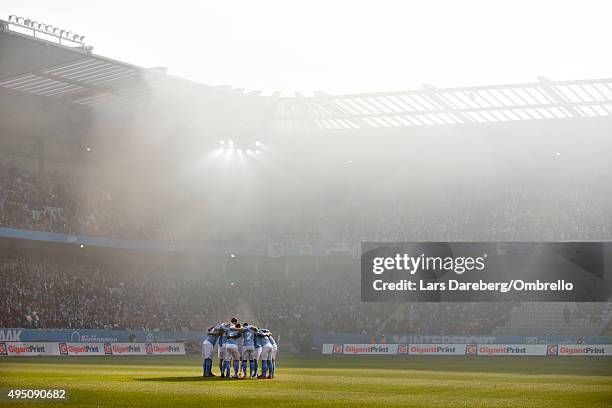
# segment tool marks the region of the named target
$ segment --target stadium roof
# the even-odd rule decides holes
[[[68,132],[75,125],[85,125],[91,112],[122,116],[136,111],[154,98],[184,97],[185,93],[197,98],[227,103],[230,96],[238,118],[263,116],[258,122],[268,130],[282,131],[305,130],[345,130],[371,128],[390,128],[574,118],[605,117],[612,116],[612,79],[554,81],[542,78],[532,83],[442,89],[427,84],[421,90],[347,95],[330,95],[319,93],[309,98],[298,94],[294,97],[262,96],[258,92],[246,93],[239,89],[207,86],[168,75],[156,69],[148,69],[95,55],[83,47],[69,47],[14,31],[10,22],[0,21],[0,49],[3,57],[0,61],[0,118],[9,131],[27,128],[30,133],[52,129],[57,133]],[[244,115],[244,109],[248,109],[250,115]],[[35,121],[41,129],[34,129]]]
[[[406,127],[430,125],[445,125],[547,119],[555,119],[612,116],[612,79],[557,81],[540,78],[538,82],[530,83],[441,89],[426,84],[422,90],[336,96],[320,94],[312,98],[293,98],[280,101],[274,117],[276,126],[281,128],[348,129],[390,127]]]

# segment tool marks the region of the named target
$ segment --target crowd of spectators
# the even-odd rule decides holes
[[[298,336],[305,327],[309,333],[356,333],[363,334],[382,333],[439,334],[490,334],[497,326],[503,324],[507,319],[513,304],[456,302],[446,303],[394,303],[360,302],[360,285],[359,274],[349,270],[336,269],[331,273],[293,275],[289,278],[277,277],[259,277],[255,279],[245,278],[246,287],[257,289],[245,293],[251,304],[257,305],[258,315],[263,322],[280,325],[294,337]]]
[[[14,161],[0,160],[0,226],[49,232],[89,235],[128,239],[150,240],[155,238],[155,233],[149,228],[150,223],[139,224],[126,215],[124,193],[118,186],[105,183],[98,183],[94,186],[90,186],[77,174],[72,175],[56,172],[32,172],[18,165]]]
[[[548,241],[571,240],[606,240],[612,238],[612,189],[601,186],[601,179],[589,182],[579,181],[565,185],[557,183],[546,184],[542,182],[503,184],[490,183],[485,185],[466,186],[462,194],[450,193],[446,191],[428,191],[415,202],[409,197],[404,200],[394,196],[393,200],[371,207],[366,199],[357,204],[349,211],[345,208],[327,208],[308,235],[310,244],[332,244],[336,242],[409,242],[444,241]],[[291,221],[276,222],[271,218],[266,224],[279,226],[276,235],[284,236],[285,240],[300,239],[308,229],[300,222],[292,226]]]
[[[255,243],[260,244],[287,243],[329,246],[339,242],[358,243],[364,241],[517,241],[604,240],[612,237],[612,190],[603,186],[600,179],[547,183],[543,181],[503,183],[483,183],[463,186],[460,192],[431,188],[418,193],[419,200],[393,195],[394,199],[372,205],[369,200],[358,200],[359,192],[350,192],[348,197],[356,197],[350,205],[327,206],[322,212],[320,202],[304,203],[297,217],[294,211],[295,204],[287,197],[286,211],[268,211],[266,205],[250,220],[232,223],[232,213],[212,221],[209,216],[205,221],[199,209],[193,215],[181,210],[182,224],[159,207],[146,217],[136,218],[130,215],[126,192],[119,186],[108,183],[87,184],[77,177],[51,172],[33,173],[7,160],[0,162],[0,226],[56,232],[175,243]],[[210,202],[226,198],[212,194],[208,197],[192,198]],[[246,202],[244,211],[257,204]]]
[[[68,214],[73,213],[72,200],[69,188],[65,183],[60,182],[56,175],[42,175],[36,176],[20,168],[12,162],[8,164],[0,163],[0,225],[53,232],[67,232],[71,230],[71,218]]]
[[[0,327],[50,328],[121,329],[146,330],[181,330],[202,329],[202,325],[223,317],[216,314],[224,312],[233,313],[237,312],[225,285],[212,277],[194,276],[176,278],[153,268],[149,270],[59,262],[48,259],[39,261],[27,260],[23,258],[10,258],[0,261],[0,273],[3,283],[0,287]]]
[[[285,339],[307,342],[313,333],[421,333],[434,334],[489,333],[506,319],[509,309],[508,305],[468,303],[360,303],[359,280],[354,271],[338,269],[332,273],[321,271],[308,275],[297,269],[289,274],[240,273],[232,278],[209,271],[165,271],[160,267],[111,266],[76,263],[66,260],[7,257],[0,260],[0,275],[4,284],[0,287],[0,327],[159,330],[204,330],[208,324],[225,319],[230,315],[250,316],[282,333]]]
[[[583,319],[589,321],[591,324],[598,325],[602,323],[602,303],[588,303],[577,303],[574,308],[568,308],[563,311],[565,321],[569,321],[571,319]]]

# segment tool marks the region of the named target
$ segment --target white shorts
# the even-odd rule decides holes
[[[208,340],[204,340],[202,344],[202,350],[203,358],[206,359],[212,359],[213,357],[213,351],[214,347]]]
[[[271,344],[267,344],[262,346],[261,359],[264,360],[270,360],[273,348]]]
[[[260,347],[256,347],[254,350],[254,360],[259,360],[261,353],[262,348]]]
[[[218,358],[221,359],[225,359],[226,352],[225,351],[225,345],[221,346],[220,344],[218,347]]]
[[[240,358],[237,345],[233,344],[228,344],[224,347],[226,348],[225,354],[226,352],[226,359],[230,359],[239,360]]]
[[[278,348],[277,345],[273,345],[272,348],[272,350],[271,359],[274,360],[276,356]]]
[[[253,360],[254,358],[255,349],[254,346],[244,346],[242,356],[244,360]]]

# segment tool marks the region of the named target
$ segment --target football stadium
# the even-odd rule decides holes
[[[208,83],[163,67],[145,67],[135,54],[99,54],[84,32],[55,24],[46,13],[21,15],[17,9],[0,12],[0,406],[139,407],[193,407],[235,405],[300,406],[523,407],[612,407],[612,77],[549,78],[534,70],[531,81],[445,86],[422,84],[411,89],[358,92],[277,92]],[[136,27],[165,30],[147,19],[146,4],[138,5],[143,14],[126,17]],[[168,33],[178,59],[199,53]],[[120,28],[108,21],[102,34],[113,37]],[[350,51],[350,35],[338,25],[339,34]],[[236,67],[238,72],[254,71],[255,63]],[[155,49],[142,34],[141,47]],[[587,46],[588,52],[605,54],[605,50]],[[239,41],[249,41],[237,25]]]

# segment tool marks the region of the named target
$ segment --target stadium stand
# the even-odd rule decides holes
[[[298,225],[290,219],[294,216],[288,211],[249,225],[241,224],[241,228],[254,232],[233,235],[245,242],[260,238],[260,242],[296,242],[320,245],[341,242],[357,243],[365,241],[476,240],[506,241],[529,240],[605,239],[612,236],[612,220],[609,212],[610,190],[602,189],[595,182],[591,185],[583,183],[570,190],[548,186],[549,193],[543,197],[538,194],[541,188],[537,183],[480,187],[487,190],[487,194],[477,195],[485,198],[476,203],[452,196],[438,197],[433,193],[421,197],[422,203],[405,208],[399,203],[373,211],[367,207],[355,209],[354,214],[364,214],[359,225],[340,211],[336,212],[332,207],[323,219],[305,211]],[[127,216],[125,193],[115,185],[104,184],[91,187],[71,175],[56,173],[35,174],[5,159],[0,165],[0,226],[106,237],[179,243],[215,243],[215,237],[201,232],[218,229],[219,225],[203,225],[195,221],[192,232],[173,228],[173,220],[160,211],[154,216],[139,221]]]
[[[203,329],[208,322],[223,318],[218,310],[225,310],[230,314],[238,312],[231,303],[232,296],[229,288],[221,282],[215,281],[214,276],[201,277],[193,276],[175,279],[157,269],[138,270],[130,267],[119,268],[110,266],[72,263],[66,260],[49,259],[37,261],[21,258],[2,259],[0,267],[5,284],[0,288],[2,301],[2,312],[0,316],[0,327],[52,328],[73,328],[175,330]]]
[[[411,304],[406,313],[384,323],[380,316],[390,315],[398,305],[359,303],[359,283],[347,272],[330,275],[322,273],[314,283],[310,277],[300,279],[297,270],[289,277],[261,275],[257,277],[245,272],[235,282],[210,272],[180,271],[165,272],[160,268],[137,268],[128,265],[118,266],[84,264],[53,258],[35,260],[18,257],[5,257],[0,264],[0,271],[6,284],[0,290],[3,301],[0,317],[0,327],[133,329],[148,330],[203,330],[209,322],[225,318],[220,313],[242,315],[237,299],[243,299],[255,318],[262,323],[276,325],[290,340],[303,340],[307,333],[326,331],[336,332],[371,333],[384,329],[388,332],[453,333],[463,327],[469,327],[477,332],[488,333],[504,318],[503,307],[477,304]]]
[[[535,335],[596,335],[604,331],[612,315],[610,304],[491,303],[408,303],[400,305],[393,303],[359,303],[359,282],[349,268],[323,264],[314,280],[312,270],[308,276],[302,273],[310,267],[298,264],[289,269],[254,274],[247,268],[234,271],[231,278],[214,272],[218,265],[202,270],[197,266],[174,265],[167,270],[160,266],[126,263],[80,262],[60,257],[17,257],[6,254],[0,263],[0,271],[6,284],[0,288],[0,327],[120,329],[143,330],[204,330],[208,323],[224,319],[229,315],[247,316],[263,324],[270,324],[283,332],[284,340],[308,349],[313,333],[349,333],[372,334],[377,333]],[[564,319],[563,308],[570,308],[571,317]],[[327,267],[335,269],[333,274],[324,273]]]
[[[612,317],[612,303],[553,303],[531,302],[518,305],[513,308],[507,321],[502,325],[494,330],[494,334],[499,335],[527,334],[534,335],[582,335],[587,336],[598,335],[605,331],[605,328]]]
[[[327,332],[338,333],[409,333],[450,334],[458,331],[483,334],[558,335],[594,335],[604,332],[611,316],[610,305],[529,303],[521,304],[363,304],[359,302],[359,280],[347,273],[337,269],[313,282],[311,270],[302,265],[304,280],[241,274],[241,279],[230,287],[227,278],[195,277],[177,273],[174,282],[160,269],[134,270],[129,266],[92,263],[78,264],[50,259],[35,261],[17,257],[2,262],[2,272],[11,284],[3,286],[1,327],[150,329],[155,330],[202,330],[207,322],[220,319],[219,310],[247,313],[262,322],[273,322],[282,327],[289,340],[306,346],[310,342],[305,333]],[[324,219],[305,212],[304,217],[312,222],[292,222],[290,213],[275,213],[275,218],[242,227],[254,233],[238,236],[233,242],[239,242],[244,235],[251,241],[306,243],[325,246],[336,242],[450,240],[488,239],[493,240],[549,239],[605,239],[612,235],[607,191],[583,183],[572,190],[558,189],[544,197],[538,197],[539,185],[532,183],[495,188],[489,185],[484,199],[475,204],[450,197],[424,196],[421,203],[404,208],[396,203],[371,212],[368,208],[357,210],[367,214],[358,225],[332,208]],[[174,228],[172,220],[137,223],[124,212],[125,199],[120,190],[108,185],[90,188],[75,175],[52,172],[33,172],[21,167],[16,161],[5,158],[0,164],[0,225],[15,228],[140,240],[194,243],[215,241],[205,234],[187,234]],[[228,299],[241,298],[242,304],[208,307],[209,299]],[[307,330],[295,330],[296,319]],[[40,287],[29,287],[27,282],[42,282]],[[261,223],[268,226],[263,230],[256,230]],[[203,226],[197,226],[194,231],[204,230]],[[148,299],[165,299],[159,303]]]

